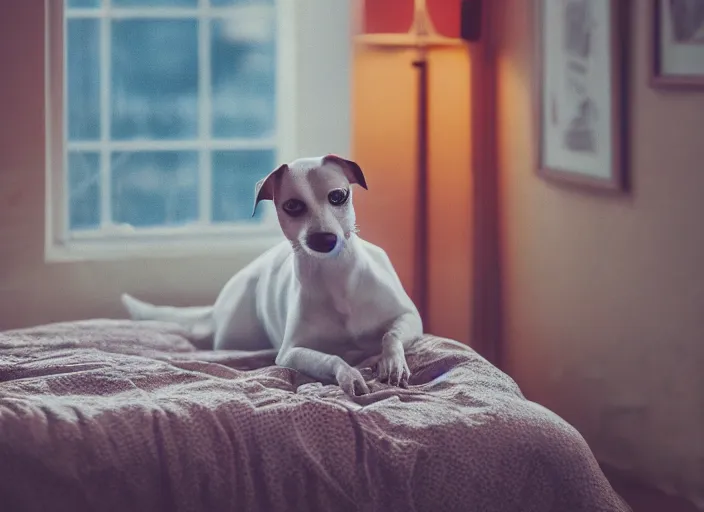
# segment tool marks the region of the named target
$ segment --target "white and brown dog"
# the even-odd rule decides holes
[[[369,393],[369,389],[360,372],[354,367],[351,354],[361,354],[360,359],[377,354],[377,373],[380,380],[405,387],[410,375],[403,348],[422,335],[422,323],[416,308],[404,289],[386,253],[382,249],[357,237],[351,185],[358,184],[367,189],[362,169],[355,162],[333,155],[322,157],[299,159],[279,167],[256,184],[254,209],[261,200],[273,200],[280,225],[287,240],[270,249],[232,277],[222,290],[213,306],[184,308],[151,305],[125,294],[121,299],[133,319],[171,321],[186,326],[198,337],[212,339],[214,349],[253,350],[275,347],[278,351],[276,364],[294,369],[323,382],[335,381],[349,395]]]

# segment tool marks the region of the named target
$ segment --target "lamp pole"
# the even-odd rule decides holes
[[[419,56],[413,61],[413,65],[418,71],[417,126],[416,212],[416,224],[414,262],[414,297],[426,332],[430,332],[428,316],[428,290],[429,242],[428,238],[429,226],[429,200],[428,195],[429,187],[428,164],[428,61],[425,52],[419,52]]]

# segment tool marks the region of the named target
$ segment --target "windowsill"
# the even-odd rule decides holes
[[[49,263],[96,261],[112,261],[142,259],[174,259],[200,257],[226,257],[236,255],[237,257],[254,258],[285,239],[281,232],[272,229],[252,235],[245,235],[235,232],[230,236],[222,235],[212,235],[196,236],[188,234],[159,237],[145,237],[141,240],[137,238],[108,238],[88,240],[74,240],[64,243],[47,243],[45,253],[45,261]]]

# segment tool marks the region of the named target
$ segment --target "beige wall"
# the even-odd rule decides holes
[[[117,297],[125,290],[152,301],[182,305],[212,302],[225,280],[256,254],[233,253],[230,257],[173,258],[104,262],[44,264],[44,96],[43,75],[44,23],[44,0],[23,0],[0,6],[0,113],[0,251],[0,330],[52,321],[123,315]],[[409,53],[393,54],[363,51],[355,61],[353,91],[354,155],[365,168],[371,189],[356,196],[361,234],[387,250],[410,292],[412,285],[413,197],[415,145],[415,77]],[[470,284],[469,236],[470,215],[469,132],[469,61],[465,50],[447,50],[432,56],[431,86],[433,90],[431,113],[432,259],[431,318],[434,332],[466,342],[469,338]],[[300,147],[313,147],[316,141],[310,141]]]
[[[497,6],[499,129],[498,137],[501,189],[506,369],[516,378],[528,397],[547,405],[579,428],[601,459],[651,477],[664,487],[672,486],[704,499],[704,221],[704,93],[654,91],[648,84],[650,1],[632,1],[629,22],[631,29],[628,95],[633,192],[625,197],[608,197],[549,184],[536,177],[531,87],[533,36],[530,22],[533,0],[499,0]]]

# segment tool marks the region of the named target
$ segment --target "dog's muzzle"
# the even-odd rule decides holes
[[[337,246],[337,236],[333,233],[328,233],[322,232],[320,233],[314,233],[307,236],[306,240],[306,244],[311,250],[322,253],[329,253]]]

